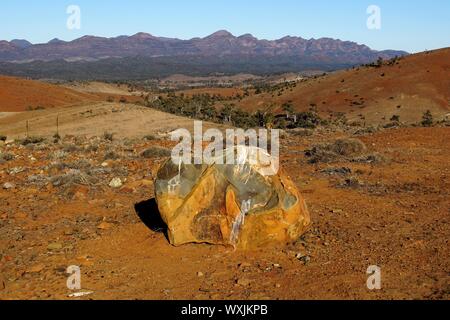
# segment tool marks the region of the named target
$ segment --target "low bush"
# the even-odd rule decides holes
[[[142,153],[142,157],[147,158],[156,158],[167,157],[171,156],[171,150],[166,148],[160,147],[152,147],[148,149],[147,149]]]

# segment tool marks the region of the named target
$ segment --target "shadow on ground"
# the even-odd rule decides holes
[[[153,199],[148,200],[135,204],[135,210],[138,216],[145,225],[151,230],[156,232],[164,233],[167,239],[167,226],[161,217],[155,198],[151,198]]]

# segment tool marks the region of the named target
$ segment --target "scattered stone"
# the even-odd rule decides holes
[[[17,213],[13,216],[17,219],[22,220],[28,218],[28,215],[25,213],[23,212],[19,212]]]
[[[359,180],[357,177],[351,177],[347,179],[346,179],[341,183],[338,186],[338,187],[343,188],[358,188],[364,186],[364,183],[360,181]]]
[[[73,235],[74,233],[74,231],[70,229],[66,229],[63,233],[64,235],[69,236]]]
[[[3,189],[4,189],[8,190],[16,188],[14,187],[16,186],[12,183],[7,182],[3,184]]]
[[[239,264],[239,266],[238,266],[240,270],[244,270],[250,268],[251,266],[251,264],[247,262],[242,262],[244,263]]]
[[[112,179],[109,185],[112,188],[118,188],[122,187],[123,184],[120,178],[116,178]]]
[[[353,173],[351,172],[353,171],[349,168],[347,167],[343,167],[339,168],[328,168],[321,171],[321,173],[327,174],[330,175],[345,175]]]
[[[307,265],[310,261],[311,260],[310,256],[304,255],[303,257],[303,255],[299,257],[297,255],[297,258],[298,260],[304,263],[304,265]]]
[[[45,265],[43,264],[39,264],[37,265],[36,265],[27,269],[26,272],[27,273],[40,273],[45,267]]]
[[[84,296],[89,295],[95,293],[92,291],[81,291],[83,292],[79,292],[73,293],[68,295],[68,297],[75,297],[75,298]]]
[[[198,273],[197,271],[197,276],[200,277],[204,277],[204,273],[199,271]]]
[[[273,267],[275,268],[279,268],[278,269],[282,268],[280,264],[275,263],[274,265],[273,263]]]
[[[113,224],[108,223],[105,221],[104,221],[99,225],[97,227],[98,229],[103,230],[107,230],[111,229],[112,225]]]
[[[250,285],[253,281],[251,279],[245,278],[239,278],[236,282],[238,286],[246,287]]]
[[[64,246],[60,243],[50,243],[47,247],[48,250],[52,251],[57,250],[61,250],[63,247]]]
[[[25,168],[21,167],[15,167],[8,170],[8,172],[9,175],[15,175],[24,171],[25,171]]]

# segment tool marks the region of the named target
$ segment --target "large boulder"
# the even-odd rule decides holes
[[[223,164],[227,161],[218,161],[208,165],[176,164],[170,159],[160,167],[155,183],[156,200],[162,218],[168,226],[168,234],[171,244],[177,246],[189,243],[204,243],[230,245],[237,248],[248,249],[274,244],[283,244],[295,241],[310,227],[310,216],[304,200],[291,180],[285,175],[281,169],[273,174],[268,173],[273,166],[270,159],[262,161],[259,155],[256,161],[245,161],[235,165]],[[226,150],[218,159],[224,159],[227,154],[237,152],[235,148]],[[266,155],[260,148],[261,155]]]

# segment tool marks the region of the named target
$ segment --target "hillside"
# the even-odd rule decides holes
[[[275,112],[283,112],[280,107],[283,103],[291,103],[296,111],[306,111],[313,107],[320,113],[326,116],[331,113],[342,112],[346,113],[348,119],[366,121],[370,123],[381,123],[390,119],[394,115],[399,115],[401,121],[412,122],[418,121],[426,110],[431,110],[434,115],[441,116],[449,112],[450,108],[450,47],[439,50],[416,54],[402,58],[392,64],[386,62],[380,67],[375,66],[354,68],[350,70],[336,72],[328,75],[297,83],[295,87],[278,88],[274,91],[250,96],[237,103],[244,109],[252,111],[259,109],[271,109]]]
[[[36,81],[19,78],[0,76],[0,112],[14,112],[25,111],[33,109],[44,109],[67,106],[101,100],[100,96],[87,93],[83,93],[59,86]]]

